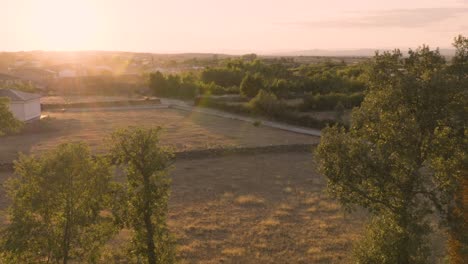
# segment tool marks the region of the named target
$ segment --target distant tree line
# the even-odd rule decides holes
[[[353,65],[347,65],[343,63],[329,63],[304,65],[281,59],[271,60],[265,60],[259,59],[254,56],[248,56],[235,59],[220,60],[219,66],[206,68],[198,74],[192,74],[189,78],[185,75],[176,75],[170,74],[166,76],[159,72],[151,74],[149,80],[150,86],[156,95],[186,98],[193,97],[197,95],[208,95],[237,94],[249,98],[254,98],[261,89],[273,93],[280,99],[299,98],[308,93],[318,94],[341,93],[346,94],[350,93],[363,92],[366,87],[364,75],[365,64]]]
[[[182,75],[184,76],[174,75],[170,74],[166,76],[160,72],[156,72],[149,75],[149,86],[152,90],[155,95],[163,97],[168,97],[188,99],[192,99],[197,95],[199,87],[193,75]]]
[[[260,59],[252,55],[248,55],[239,58],[220,60],[218,66],[209,67],[197,74],[164,74],[160,72],[156,72],[149,75],[149,85],[154,94],[158,96],[185,99],[193,99],[197,97],[204,97],[200,100],[196,99],[196,104],[201,106],[212,107],[238,113],[258,114],[273,119],[304,126],[322,127],[333,120],[320,121],[299,112],[312,111],[333,111],[338,108],[350,109],[360,105],[363,99],[366,88],[366,64],[350,65],[343,63],[327,62],[319,64],[300,64],[290,60],[282,59]],[[250,101],[257,97],[264,98],[273,95],[270,101],[275,101],[274,106],[259,111],[256,103]],[[243,99],[244,105],[233,105],[216,98],[209,99],[208,97],[221,95],[237,96]],[[285,100],[301,98],[302,103],[294,106],[287,104]]]
[[[91,76],[73,77],[57,79],[49,83],[47,89],[52,93],[63,95],[106,95],[110,96],[127,95],[132,95],[140,93],[144,93],[144,88],[146,85],[144,76],[134,75],[100,75],[98,76]]]

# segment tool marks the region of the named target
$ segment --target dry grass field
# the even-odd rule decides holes
[[[344,262],[353,240],[357,238],[361,228],[362,219],[356,215],[345,214],[336,203],[329,199],[323,191],[325,186],[324,178],[315,173],[311,153],[285,153],[283,154],[239,155],[216,158],[178,161],[173,172],[173,189],[170,205],[170,226],[178,238],[179,254],[184,263],[337,263]]]
[[[60,143],[78,141],[85,141],[96,151],[102,151],[106,145],[103,141],[116,129],[131,126],[154,127],[161,126],[163,130],[161,139],[163,144],[170,146],[179,151],[188,150],[227,147],[256,146],[291,144],[318,143],[318,138],[279,130],[267,127],[256,127],[249,123],[195,113],[191,113],[169,109],[142,109],[140,110],[73,112],[47,112],[42,114],[50,115],[48,120],[43,120],[39,123],[29,125],[22,134],[0,138],[0,162],[8,162],[17,158],[18,152],[29,153],[35,153],[52,148]]]
[[[177,240],[179,263],[349,263],[352,244],[362,233],[366,217],[363,213],[345,213],[336,202],[329,198],[324,192],[326,184],[324,177],[316,173],[311,152],[290,152],[284,153],[250,154],[233,154],[214,158],[178,159],[170,173],[172,178],[172,192],[169,204],[169,225]],[[291,144],[318,143],[317,138],[260,126],[256,127],[248,123],[199,114],[166,109],[142,110],[79,112],[49,112],[50,119],[28,126],[22,134],[0,138],[0,162],[9,162],[15,158],[18,151],[39,153],[63,142],[86,141],[97,153],[105,149],[105,139],[114,129],[130,126],[163,127],[162,143],[180,151],[187,150],[226,147],[245,147]],[[2,185],[13,172],[0,170],[0,226],[6,222],[5,211],[9,203]],[[121,248],[128,240],[131,234],[125,229],[107,245],[107,252],[113,252],[118,256],[126,256]],[[432,241],[435,258],[431,263],[442,263],[443,235],[437,233]],[[114,260],[107,259],[107,263],[127,263]]]
[[[178,254],[181,263],[342,263],[346,261],[353,240],[357,238],[362,226],[362,217],[344,213],[337,204],[327,197],[323,190],[325,185],[323,177],[315,173],[311,153],[285,153],[279,154],[237,155],[215,158],[209,158],[177,161],[172,172],[172,193],[169,206],[169,224],[178,241]],[[124,232],[112,242],[114,249],[128,238],[128,232]],[[0,192],[1,209],[5,209],[6,203],[4,193]],[[9,173],[4,172],[0,177],[4,179]]]

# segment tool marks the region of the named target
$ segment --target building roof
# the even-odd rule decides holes
[[[6,97],[10,99],[12,101],[26,101],[41,98],[41,95],[33,93],[29,93],[11,89],[0,89],[0,97]]]

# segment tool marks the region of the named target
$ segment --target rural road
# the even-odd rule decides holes
[[[302,134],[314,136],[321,136],[321,131],[318,129],[307,128],[289,125],[287,124],[259,119],[252,118],[234,114],[229,113],[217,110],[200,107],[196,107],[189,104],[185,102],[180,100],[160,98],[163,105],[167,105],[171,108],[185,111],[201,113],[220,117],[225,118],[243,121],[253,123],[257,121],[261,121],[261,125],[278,129],[292,132]]]
[[[88,112],[105,110],[106,111],[122,111],[129,110],[152,109],[159,109],[170,108],[184,111],[200,113],[219,117],[253,123],[259,121],[261,122],[261,126],[265,126],[301,134],[320,137],[321,133],[319,129],[315,129],[296,126],[286,124],[272,121],[265,120],[260,118],[252,118],[240,115],[233,114],[217,110],[201,107],[197,107],[183,101],[174,99],[161,98],[161,104],[155,105],[124,106],[107,107],[89,108],[67,108],[66,112]]]

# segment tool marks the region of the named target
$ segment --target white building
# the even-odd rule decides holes
[[[88,76],[88,73],[86,68],[81,65],[77,64],[63,64],[65,65],[61,65],[53,66],[51,67],[57,71],[57,77],[60,78],[70,78]]]
[[[58,77],[60,78],[77,77],[78,75],[76,71],[77,70],[69,69],[63,69],[65,70],[60,70],[58,73]]]
[[[0,97],[4,97],[9,98],[10,102],[9,101],[9,106],[10,110],[17,119],[23,121],[32,121],[40,118],[41,114],[41,109],[40,100],[41,96],[39,94],[29,93],[19,91],[10,89],[0,89]]]

